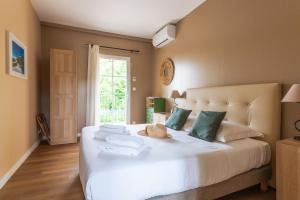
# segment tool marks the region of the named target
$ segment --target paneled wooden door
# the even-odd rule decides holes
[[[69,50],[51,49],[50,56],[50,120],[51,144],[56,144],[77,143],[77,72],[76,61],[74,51]]]

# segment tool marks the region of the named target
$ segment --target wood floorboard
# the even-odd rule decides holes
[[[77,144],[50,146],[46,144],[41,144],[23,164],[3,188],[0,192],[0,199],[5,200],[66,200],[70,199],[75,200],[83,200],[84,197],[78,173],[79,151],[79,145]]]
[[[0,191],[0,200],[83,200],[84,197],[78,173],[79,151],[79,145],[77,144],[50,146],[46,144],[41,144],[24,163],[7,183]],[[261,192],[258,186],[254,186],[245,190],[229,195],[220,199],[221,200],[272,200],[276,199],[275,195],[275,191],[271,189],[266,193]]]

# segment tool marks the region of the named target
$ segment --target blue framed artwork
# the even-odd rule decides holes
[[[8,36],[8,74],[14,76],[25,79],[27,79],[27,73],[28,75],[27,66],[27,49],[25,45],[20,41],[11,33],[9,31]]]

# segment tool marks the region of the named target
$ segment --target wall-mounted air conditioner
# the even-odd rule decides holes
[[[169,43],[174,40],[175,40],[176,34],[176,26],[174,25],[168,24],[170,25],[167,25],[159,31],[153,36],[153,38],[152,42],[154,47],[159,48]]]

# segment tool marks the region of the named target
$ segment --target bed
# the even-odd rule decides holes
[[[116,199],[128,200],[145,199],[214,199],[259,183],[265,184],[271,177],[271,167],[274,171],[275,143],[279,139],[280,125],[280,84],[263,84],[200,88],[187,90],[187,97],[185,103],[179,103],[180,107],[191,108],[195,114],[203,110],[228,111],[225,119],[247,125],[254,129],[264,133],[265,137],[261,140],[252,139],[248,138],[227,143],[213,142],[207,142],[188,136],[187,132],[168,129],[173,138],[164,140],[160,139],[145,138],[145,142],[149,146],[149,150],[137,157],[131,158],[99,154],[98,147],[102,141],[95,140],[93,136],[98,127],[85,127],[82,132],[80,148],[80,177],[84,192],[87,200]],[[137,131],[143,129],[145,125],[129,125],[131,134],[136,135]],[[272,177],[271,185],[275,183]]]

